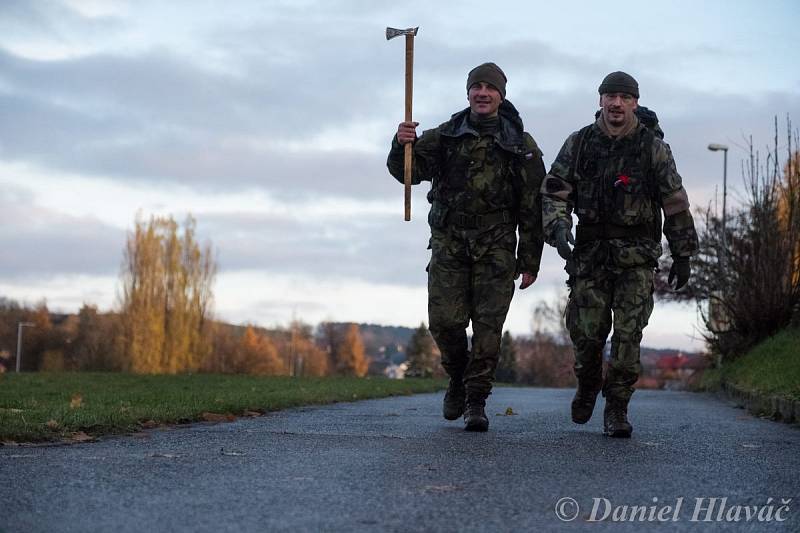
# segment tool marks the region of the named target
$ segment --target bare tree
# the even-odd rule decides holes
[[[734,208],[726,225],[724,240],[721,216],[713,206],[699,211],[704,223],[699,232],[700,250],[693,262],[693,277],[688,290],[676,293],[669,289],[664,276],[670,268],[665,260],[656,283],[657,294],[663,298],[695,301],[702,313],[708,332],[706,338],[711,348],[723,359],[735,356],[789,325],[800,304],[800,170],[797,151],[798,133],[793,131],[788,116],[785,164],[779,164],[784,157],[779,142],[777,117],[775,121],[775,139],[764,160],[750,137],[748,141],[749,158],[741,164],[746,198],[740,208]]]

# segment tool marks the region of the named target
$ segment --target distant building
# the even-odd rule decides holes
[[[696,353],[687,354],[680,351],[664,350],[642,352],[641,362],[642,366],[642,372],[636,386],[638,388],[650,388],[678,390],[683,389],[704,369],[708,366],[708,358],[702,354]]]
[[[408,364],[404,362],[400,364],[392,364],[387,366],[384,371],[385,376],[391,379],[405,379],[405,374],[408,368]]]

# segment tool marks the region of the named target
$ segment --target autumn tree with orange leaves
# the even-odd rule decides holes
[[[195,221],[190,215],[184,224],[181,232],[178,224],[171,217],[151,217],[147,223],[137,218],[134,230],[128,236],[123,263],[121,298],[122,343],[125,362],[129,370],[136,373],[175,373],[197,370],[210,351],[210,316],[216,267],[210,244],[200,247],[195,238]]]
[[[367,374],[368,366],[368,362],[365,353],[365,349],[357,323],[351,323],[347,327],[341,341],[338,345],[336,351],[335,370],[337,375],[356,376],[361,377]]]
[[[286,365],[279,355],[277,348],[271,338],[262,332],[257,331],[253,326],[248,326],[242,336],[234,353],[233,362],[233,372],[273,376],[286,374]]]

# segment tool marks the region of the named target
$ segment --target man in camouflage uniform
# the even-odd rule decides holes
[[[637,117],[639,90],[636,80],[624,72],[613,72],[605,78],[599,88],[601,112],[595,123],[569,135],[542,185],[543,223],[547,240],[567,262],[570,291],[566,319],[576,357],[574,368],[579,383],[571,408],[573,421],[582,425],[590,419],[599,390],[605,395],[604,432],[612,437],[630,437],[633,429],[627,419],[627,407],[640,372],[640,340],[653,308],[653,275],[661,254],[662,210],[664,217],[663,232],[667,238],[673,261],[668,283],[677,279],[675,290],[685,286],[690,276],[689,258],[697,251],[698,243],[688,199],[669,147],[660,137],[660,129],[647,128]],[[604,381],[602,374],[602,353],[613,322],[611,357]],[[578,219],[575,241],[571,232],[573,209]]]
[[[523,130],[523,124],[515,107],[505,98],[506,76],[495,63],[484,63],[468,74],[467,87],[469,107],[455,114],[446,122],[416,138],[416,121],[399,124],[388,158],[388,170],[398,181],[403,182],[403,144],[414,142],[413,184],[432,181],[428,197],[431,207],[429,214],[431,260],[428,267],[429,313],[430,330],[442,354],[442,364],[451,379],[444,399],[443,414],[446,419],[455,420],[464,414],[465,430],[486,432],[489,423],[484,410],[486,399],[490,393],[498,360],[502,329],[514,290],[514,278],[522,274],[520,288],[525,289],[536,280],[543,244],[539,190],[545,171],[541,153],[532,137]],[[472,350],[468,350],[466,329],[472,320]]]

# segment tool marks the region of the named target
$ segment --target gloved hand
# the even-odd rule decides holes
[[[668,284],[671,286],[674,279],[678,279],[677,280],[674,290],[678,290],[685,286],[689,279],[691,274],[691,270],[689,257],[678,257],[673,259],[673,263],[670,269],[668,280]]]
[[[570,248],[569,244],[575,245],[575,240],[573,236],[568,223],[560,220],[554,228],[554,235],[556,243],[556,246],[558,253],[563,259],[568,260],[571,258],[572,249]]]

